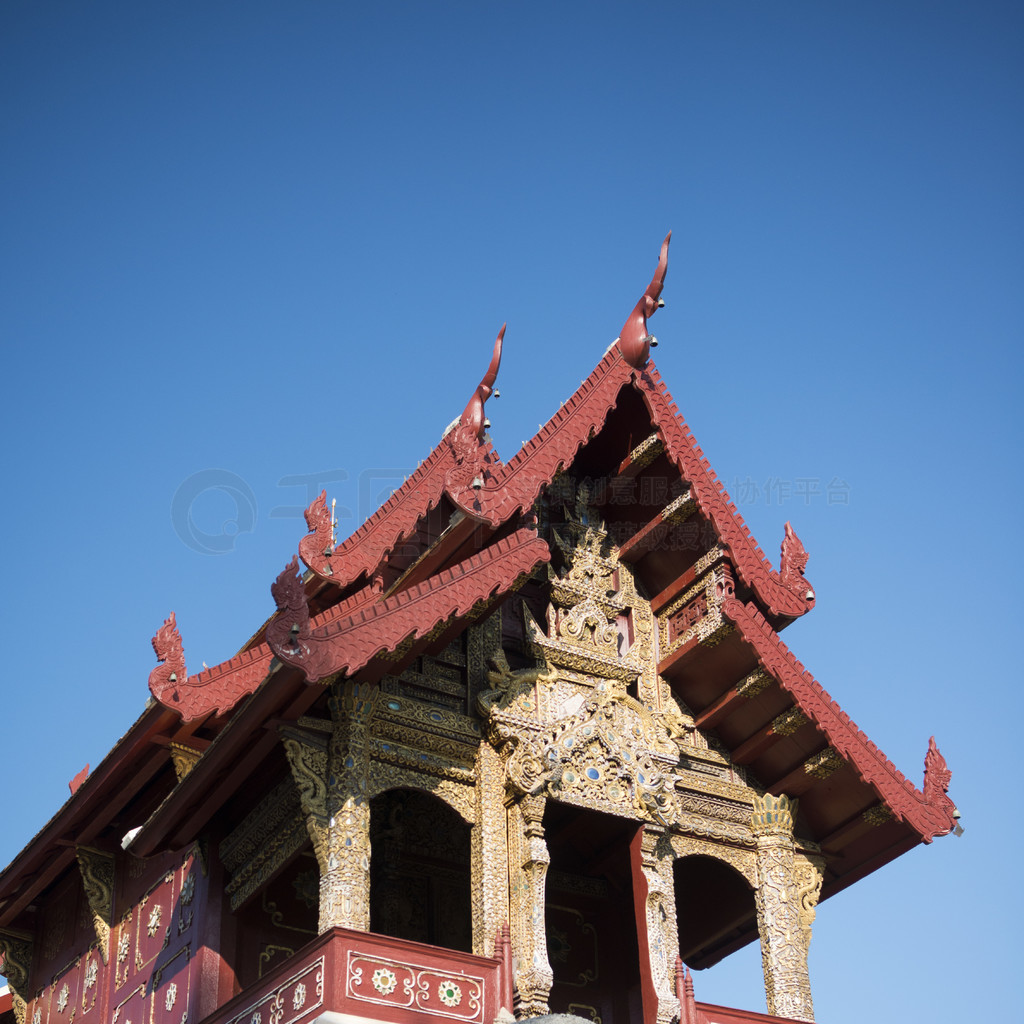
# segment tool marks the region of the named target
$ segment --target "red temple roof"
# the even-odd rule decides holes
[[[297,720],[323,692],[311,683],[341,671],[370,684],[427,650],[439,650],[472,619],[506,600],[551,555],[533,520],[533,505],[560,474],[590,460],[606,475],[627,480],[643,472],[651,452],[684,488],[679,497],[706,524],[734,589],[721,606],[730,627],[716,646],[684,645],[658,668],[691,710],[698,727],[715,731],[736,762],[751,767],[767,789],[800,797],[803,830],[830,859],[822,896],[826,897],[908,849],[955,828],[955,808],[945,793],[950,774],[932,740],[922,791],[911,785],[780,642],[778,631],[814,606],[814,592],[802,575],[807,556],[788,524],[780,569],[771,567],[680,415],[649,356],[646,320],[658,306],[668,240],[657,273],[615,343],[571,397],[507,464],[499,459],[485,435],[484,403],[493,389],[502,343],[499,335],[492,362],[461,417],[401,487],[348,538],[335,546],[325,495],[306,511],[310,531],[298,548],[311,572],[300,580],[295,559],[273,586],[278,610],[237,656],[189,678],[173,615],[153,641],[160,663],[149,678],[154,704],[0,878],[0,922],[14,915],[74,857],[58,840],[71,836],[85,843],[167,765],[172,744],[203,756],[158,805],[150,807],[129,848],[140,855],[187,842],[278,740],[272,723]],[[653,538],[675,527],[665,508],[652,508],[622,543],[622,558],[633,563],[659,610],[694,576],[694,560],[651,559]],[[765,676],[756,697],[740,691],[734,678],[757,671]],[[643,456],[624,442],[621,424],[652,442]],[[814,758],[829,766],[829,776],[808,767]],[[779,715],[787,715],[797,731],[778,728]]]

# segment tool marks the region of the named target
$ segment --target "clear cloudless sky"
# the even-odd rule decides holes
[[[175,610],[192,671],[231,656],[274,609],[268,585],[297,549],[308,488],[328,487],[348,533],[431,449],[481,377],[497,328],[509,321],[499,400],[488,405],[496,448],[508,459],[595,366],[650,278],[665,230],[674,229],[664,308],[653,321],[658,366],[698,439],[770,558],[790,519],[808,548],[817,608],[785,633],[786,642],[872,739],[918,785],[929,734],[947,756],[966,833],[915,850],[819,907],[810,965],[818,1019],[829,1024],[1017,1018],[1021,945],[1020,672],[1021,339],[1024,254],[1024,7],[1014,2],[899,1],[598,3],[66,2],[7,0],[0,6],[0,325],[3,341],[3,637],[0,863],[7,863],[68,797],[67,780],[102,757],[145,708],[153,632]],[[751,946],[694,979],[699,999],[763,1010],[759,951]]]

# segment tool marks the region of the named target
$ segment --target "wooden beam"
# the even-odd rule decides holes
[[[739,681],[735,686],[728,689],[718,698],[699,713],[695,718],[695,726],[699,729],[713,729],[724,720],[739,705],[777,684],[776,680],[763,669],[759,667]]]
[[[795,704],[790,707],[764,726],[759,729],[732,751],[731,758],[735,764],[749,764],[758,758],[772,745],[787,736],[793,735],[810,722]]]
[[[493,532],[485,523],[459,512],[453,514],[453,521],[442,532],[409,566],[383,595],[384,600],[399,590],[405,590],[437,573],[450,561],[452,556],[463,543],[478,528],[487,531],[488,535]],[[415,535],[409,542],[415,541]]]
[[[657,615],[676,597],[690,586],[696,579],[698,575],[697,567],[700,560],[698,557],[693,564],[678,576],[665,588],[651,600],[651,608],[653,613]],[[701,569],[701,573],[707,572],[710,566]]]
[[[700,639],[699,635],[695,633],[690,639],[677,648],[670,654],[658,663],[658,672],[662,675],[667,675],[670,671],[685,655],[698,646]]]
[[[638,561],[651,550],[663,541],[672,526],[682,523],[696,510],[696,502],[688,489],[684,494],[674,499],[639,529],[619,547],[619,559],[631,563]]]
[[[4,909],[4,919],[11,922],[30,904],[39,893],[59,879],[64,873],[75,865],[75,855],[74,846],[69,847],[57,847],[57,853],[34,876],[27,879],[15,898]]]
[[[871,822],[870,813],[877,808],[885,808],[884,804],[879,801],[870,807],[858,812],[843,823],[826,836],[818,841],[823,850],[828,847],[835,848],[841,844],[845,845],[861,837],[873,828],[878,827],[878,823]]]
[[[630,452],[620,465],[616,475],[628,479],[634,478],[664,453],[664,445],[655,431]]]

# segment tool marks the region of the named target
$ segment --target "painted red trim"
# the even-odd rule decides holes
[[[448,495],[467,514],[496,526],[507,521],[516,513],[530,508],[544,486],[550,483],[561,468],[569,465],[591,436],[602,428],[611,410],[615,408],[621,388],[629,381],[632,371],[617,347],[613,347],[576,391],[538,432],[508,463],[492,467],[479,488],[452,489]]]
[[[268,674],[273,654],[266,643],[243,651],[233,657],[194,676],[188,676],[180,681],[170,682],[169,669],[174,665],[185,677],[185,663],[178,636],[175,654],[154,669],[149,678],[149,688],[161,706],[177,713],[186,722],[205,717],[213,712],[222,714],[234,707],[241,699],[255,691]],[[169,622],[175,634],[173,612]]]
[[[350,618],[339,622],[331,610],[311,620],[290,622],[301,617],[301,609],[292,609],[292,614],[275,618],[266,630],[271,649],[284,662],[302,669],[310,683],[342,671],[351,674],[368,665],[376,655],[395,650],[403,640],[415,635],[421,637],[447,618],[468,616],[475,604],[512,589],[517,580],[551,558],[548,546],[532,529],[524,528],[425,581],[363,608]],[[288,582],[284,573],[278,582]]]
[[[643,372],[635,375],[635,380],[662,438],[666,451],[690,486],[701,513],[712,522],[723,544],[727,547],[740,577],[755,593],[773,615],[796,617],[804,614],[814,606],[813,590],[801,576],[789,584],[773,569],[753,537],[679,412],[653,362],[649,362]]]
[[[305,517],[310,533],[300,541],[299,555],[310,570],[322,578],[345,588],[363,575],[370,577],[395,547],[414,532],[420,519],[436,506],[445,492],[459,479],[468,487],[493,463],[500,462],[484,440],[487,423],[484,413],[486,400],[496,393],[494,388],[499,368],[506,325],[503,324],[497,336],[488,368],[460,417],[445,434],[427,458],[396,492],[349,537],[337,545],[333,543],[333,530],[324,492],[306,510]]]
[[[538,433],[507,464],[493,468],[480,489],[449,494],[464,512],[496,526],[518,512],[528,509],[561,468],[568,465],[593,434],[599,431],[616,405],[623,386],[632,380],[644,399],[669,455],[690,487],[701,514],[712,523],[723,545],[727,548],[741,578],[773,614],[789,618],[801,616],[814,606],[813,590],[799,572],[791,572],[789,580],[771,567],[695,440],[651,361],[642,372],[634,371],[614,346],[579,388]]]
[[[414,532],[420,519],[437,505],[444,493],[446,476],[455,464],[454,452],[447,440],[442,440],[406,481],[356,531],[326,554],[330,547],[330,518],[326,511],[325,494],[312,505],[305,515],[311,532],[300,541],[299,554],[303,561],[315,574],[341,587],[349,585],[364,575],[369,577],[394,549]],[[319,521],[314,521],[320,501],[324,501],[325,527],[322,514]]]
[[[863,782],[871,786],[893,814],[913,828],[926,844],[937,836],[949,834],[956,825],[955,806],[945,793],[950,775],[932,738],[929,745],[923,791],[917,789],[885,756],[856,725],[789,650],[753,603],[745,604],[734,597],[723,603],[723,612],[754,650],[761,664],[794,699],[801,710],[825,734],[830,744],[854,769]]]
[[[605,423],[624,386],[631,382],[640,390],[668,454],[690,486],[701,513],[711,521],[740,575],[772,614],[791,618],[805,613],[815,602],[802,575],[788,581],[770,566],[681,417],[652,361],[643,372],[636,372],[613,346],[578,389],[513,459],[503,465],[485,443],[471,462],[460,464],[449,434],[400,488],[353,534],[328,554],[331,524],[324,494],[306,512],[311,531],[300,541],[299,554],[311,571],[341,587],[365,577],[371,578],[390,552],[415,532],[422,518],[447,494],[467,514],[496,527],[531,507],[540,493]],[[264,644],[175,686],[173,694],[157,694],[164,706],[179,712],[187,722],[215,711],[222,714],[259,685],[269,667],[270,653]],[[356,613],[370,602],[379,607],[372,584],[329,611],[315,624],[317,629]],[[479,471],[483,485],[473,488],[469,480]]]

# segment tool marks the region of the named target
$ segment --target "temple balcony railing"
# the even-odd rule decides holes
[[[501,959],[486,957],[371,933],[336,927],[313,940],[205,1019],[201,1024],[310,1024],[325,1013],[402,1024],[433,1018],[477,1024],[492,1024],[511,990],[510,964]]]

